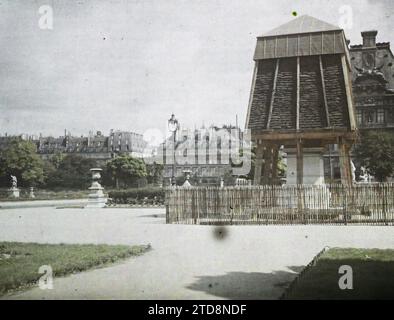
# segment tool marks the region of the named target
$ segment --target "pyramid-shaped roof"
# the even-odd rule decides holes
[[[266,33],[262,36],[257,37],[257,43],[254,58],[256,60],[310,55],[335,54],[344,54],[348,55],[346,42],[344,32],[340,27],[330,24],[310,16],[303,15]]]
[[[307,15],[303,15],[286,23],[267,32],[262,35],[264,37],[276,36],[294,34],[321,32],[330,31],[341,30],[341,28],[337,26],[328,23]]]

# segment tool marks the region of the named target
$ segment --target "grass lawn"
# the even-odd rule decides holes
[[[0,242],[0,296],[10,291],[36,285],[38,280],[43,275],[38,273],[39,267],[43,265],[51,265],[53,272],[53,277],[59,277],[115,262],[121,259],[142,254],[149,249],[149,246],[141,245],[137,246],[117,245],[106,245],[52,244],[20,243],[14,242]]]
[[[312,266],[299,280],[292,291],[288,294],[287,299],[394,299],[394,250],[388,249],[383,250],[379,249],[372,249],[332,248],[322,254],[318,259],[315,266]],[[348,265],[352,267],[353,273],[353,290],[342,290],[339,288],[338,281],[343,274],[338,273],[340,265]]]

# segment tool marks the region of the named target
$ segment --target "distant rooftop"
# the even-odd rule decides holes
[[[341,30],[340,26],[336,26],[307,15],[303,15],[290,21],[286,23],[263,34],[262,37],[278,36],[283,35],[308,33]]]

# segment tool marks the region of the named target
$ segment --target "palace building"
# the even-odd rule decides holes
[[[377,31],[362,31],[363,44],[357,45],[350,45],[350,52],[352,71],[353,92],[356,109],[356,118],[359,129],[363,130],[367,129],[394,128],[394,66],[393,68],[394,57],[389,42],[377,43],[376,41]]]
[[[394,57],[389,42],[376,42],[378,32],[375,30],[361,32],[363,43],[356,45],[351,45],[349,50],[352,73],[352,84],[356,115],[356,120],[359,131],[370,130],[393,130],[394,126]],[[330,145],[329,149],[324,155],[324,161],[325,179],[328,181],[334,181],[340,179],[340,172],[337,145]]]

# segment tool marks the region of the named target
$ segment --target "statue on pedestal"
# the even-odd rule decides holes
[[[87,205],[86,208],[101,208],[105,207],[107,200],[105,196],[103,191],[104,189],[99,182],[101,178],[101,173],[102,169],[100,168],[92,168],[90,170],[92,174],[92,184],[90,188],[88,189],[92,192],[89,194],[89,200]]]
[[[185,181],[182,186],[183,187],[192,187],[192,186],[189,180],[190,178],[191,171],[189,170],[185,170],[183,171],[185,175]]]
[[[8,196],[15,198],[19,198],[20,194],[19,189],[17,187],[17,180],[16,176],[12,175],[11,176],[11,188],[9,189],[10,195]]]
[[[17,188],[17,180],[16,176],[12,175],[11,174],[12,188]]]
[[[35,198],[34,189],[34,187],[30,187],[29,197],[31,198]]]
[[[366,169],[363,167],[361,167],[360,182],[361,183],[368,183],[370,179],[369,174],[368,174]]]

